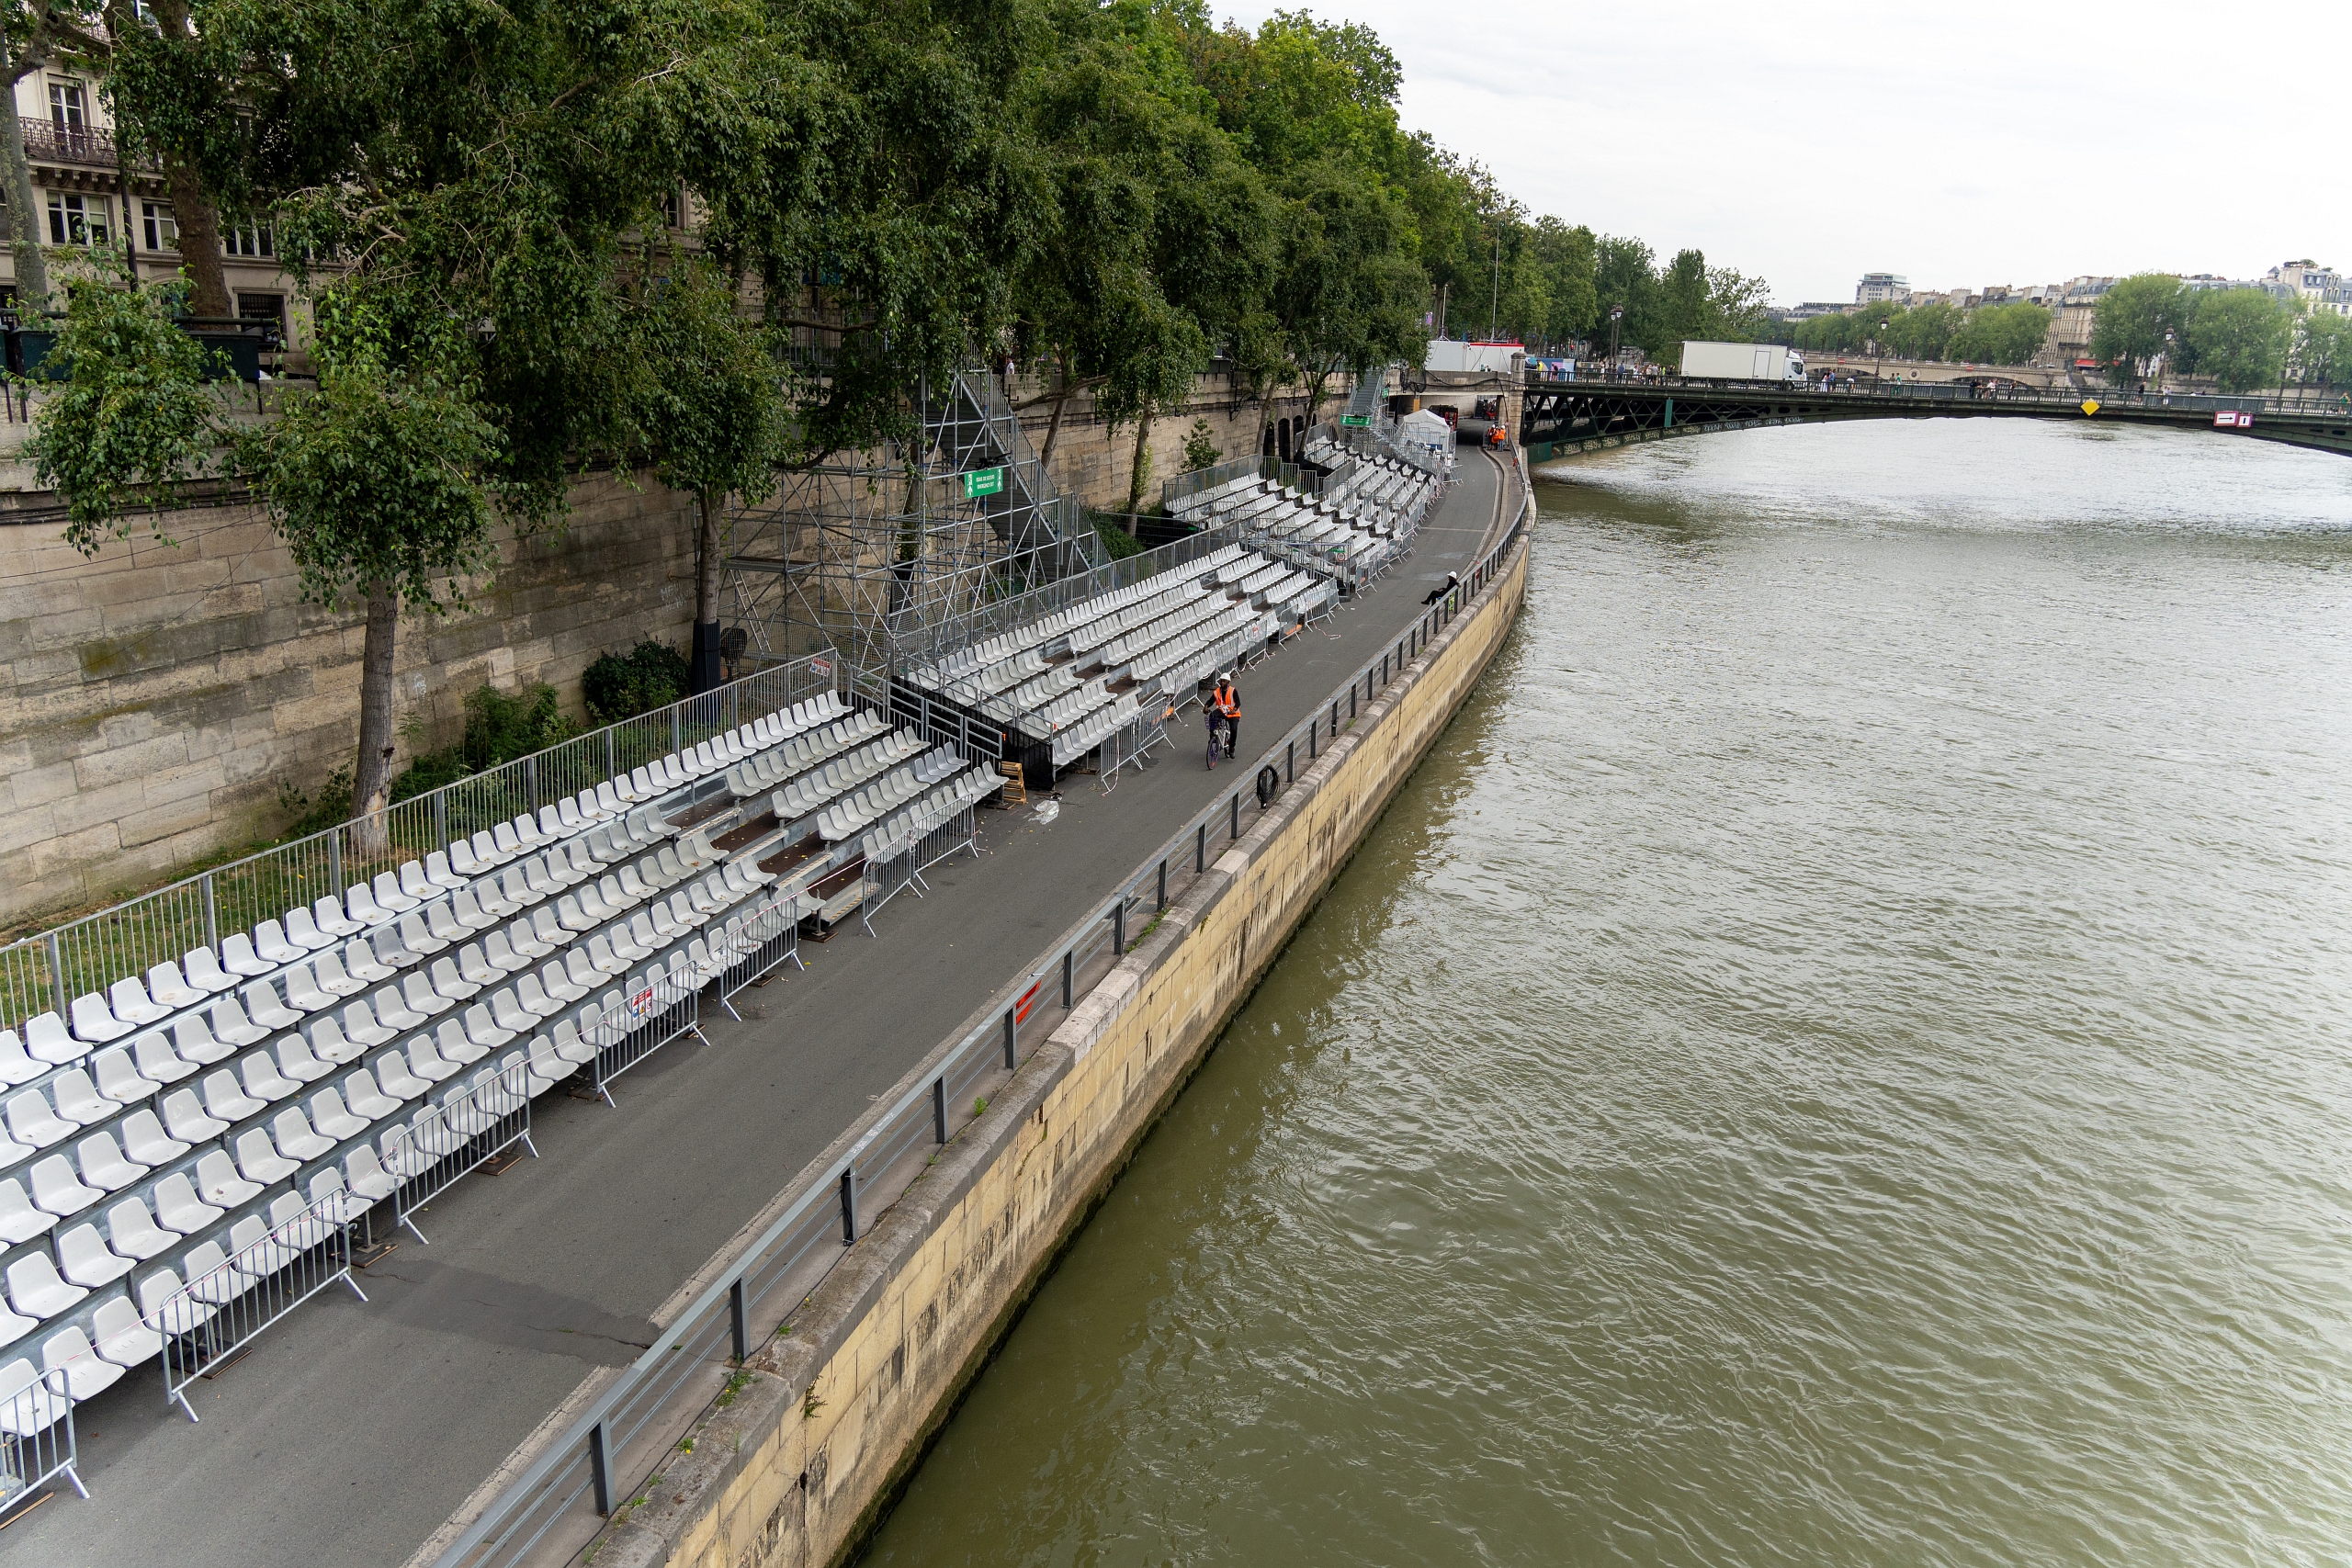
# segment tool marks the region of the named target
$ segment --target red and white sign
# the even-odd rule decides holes
[[[809,672],[815,679],[830,682],[832,675],[832,670],[829,660],[821,656],[811,657],[809,663]]]
[[[2215,428],[2229,428],[2245,429],[2253,426],[2254,417],[2250,412],[2228,411],[2217,412],[2214,417]]]

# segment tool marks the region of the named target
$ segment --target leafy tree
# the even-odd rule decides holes
[[[354,288],[319,299],[312,344],[320,375],[315,390],[287,393],[276,419],[236,434],[236,457],[293,558],[303,596],[332,608],[361,603],[366,611],[354,800],[364,842],[381,842],[394,749],[393,667],[399,612],[438,617],[466,606],[465,581],[492,565],[493,485],[502,443],[465,375],[467,358],[433,324],[404,321]]]
[[[2118,281],[2095,306],[2089,355],[2116,367],[2119,382],[2139,381],[2150,361],[2165,351],[2167,332],[2177,333],[2188,318],[2191,296],[2177,276],[2162,274],[2141,274]]]
[[[134,290],[119,288],[110,257],[97,258],[90,275],[68,283],[66,315],[44,367],[70,367],[62,387],[50,382],[24,449],[39,483],[55,491],[67,511],[66,540],[85,555],[95,555],[108,537],[127,537],[142,513],[156,539],[167,541],[164,514],[183,503],[187,484],[214,470],[221,439],[220,403],[205,383],[204,352],[173,320],[187,294],[184,283]]]
[[[2045,309],[2028,300],[1976,308],[1951,339],[1947,349],[1949,357],[1974,364],[2013,366],[2030,363],[2046,343],[2050,315]]]
[[[1222,453],[1216,442],[1213,430],[1206,418],[1197,418],[1188,433],[1183,450],[1187,470],[1192,471],[1215,467],[1222,458]]]
[[[82,0],[8,0],[0,6],[0,74],[12,91],[27,75],[36,76],[52,65],[74,67],[94,64],[106,57],[108,49],[97,22],[97,7]],[[12,111],[0,119],[0,177],[5,177],[10,247],[17,298],[21,309],[46,309],[51,298],[40,227],[41,215],[24,146],[22,120]]]
[[[2352,317],[2324,310],[2312,313],[2301,322],[2295,351],[2297,378],[2308,385],[2336,387],[2352,381]]]
[[[646,256],[648,276],[629,291],[638,314],[633,398],[638,427],[662,482],[693,497],[697,517],[695,623],[690,691],[702,692],[720,683],[719,576],[723,559],[720,525],[730,495],[751,505],[765,500],[776,485],[775,461],[784,448],[784,378],[763,322],[742,312],[741,292],[708,259],[669,249]]]
[[[2199,373],[2212,377],[2222,391],[2239,393],[2256,390],[2279,381],[2294,321],[2292,310],[2257,289],[2222,289],[2201,292],[2186,324],[2186,338]]]

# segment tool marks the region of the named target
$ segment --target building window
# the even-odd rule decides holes
[[[53,126],[62,130],[72,132],[86,129],[86,101],[83,86],[77,83],[51,81],[48,85],[51,116]]]
[[[145,246],[148,251],[176,251],[178,247],[178,235],[174,209],[170,203],[142,202],[142,212]]]
[[[243,320],[268,321],[277,325],[282,338],[285,325],[285,296],[272,293],[241,293],[236,295],[236,314]]]
[[[111,243],[109,200],[102,196],[64,195],[53,191],[47,197],[51,243],[58,245],[107,245]]]
[[[274,233],[269,224],[264,220],[252,224],[230,227],[224,233],[224,254],[232,257],[274,257]]]

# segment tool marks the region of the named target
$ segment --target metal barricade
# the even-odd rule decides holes
[[[37,1375],[22,1388],[0,1399],[0,1517],[20,1506],[51,1481],[62,1474],[85,1499],[89,1495],[77,1472],[78,1453],[68,1374],[62,1366]]]
[[[787,962],[806,971],[798,952],[799,919],[813,909],[802,893],[770,896],[754,903],[751,908],[711,924],[716,933],[706,937],[707,943],[726,940],[734,949],[724,955],[713,947],[712,958],[724,964],[717,977],[720,1002],[732,1015],[731,997]]]
[[[164,1337],[159,1359],[168,1403],[177,1403],[192,1422],[198,1419],[184,1392],[190,1382],[239,1350],[300,1304],[340,1280],[363,1303],[368,1299],[352,1276],[348,1194],[340,1190],[324,1193],[253,1241],[230,1253],[203,1274],[194,1276],[142,1316],[148,1327]]]
[[[518,1142],[537,1158],[530,1134],[530,1089],[527,1060],[518,1058],[476,1073],[465,1085],[418,1113],[386,1145],[383,1166],[399,1181],[392,1196],[398,1224],[425,1243],[413,1216],[435,1197]]]
[[[600,1017],[594,1026],[596,1055],[591,1066],[594,1090],[609,1106],[613,1101],[608,1087],[622,1075],[663,1046],[690,1032],[700,1038],[698,1004],[700,987],[670,973],[650,979],[616,1007]]]

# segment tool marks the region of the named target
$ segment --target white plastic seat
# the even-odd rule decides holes
[[[365,987],[368,982],[348,974],[337,953],[333,951],[318,953],[311,962],[311,970],[317,987],[326,995],[331,1003],[354,995]]]
[[[47,1097],[37,1088],[14,1096],[6,1102],[5,1116],[11,1141],[29,1150],[51,1146],[71,1136],[78,1124],[57,1115]]]
[[[271,1123],[270,1140],[282,1156],[299,1163],[311,1161],[329,1152],[334,1146],[334,1141],[316,1133],[299,1107],[289,1107],[277,1113]]]
[[[416,1027],[424,1021],[425,1014],[409,1006],[401,990],[392,987],[386,987],[372,994],[367,1000],[367,1004],[384,1029],[394,1033]],[[356,1039],[357,1035],[351,1031],[349,1019],[346,1015],[346,1032]]]
[[[340,1091],[343,1101],[353,1116],[371,1124],[398,1111],[400,1100],[379,1088],[377,1076],[363,1066],[345,1079]]]
[[[409,1041],[404,1049],[404,1057],[412,1072],[431,1084],[444,1081],[458,1073],[459,1065],[447,1060],[440,1055],[431,1036],[420,1035]]]
[[[295,964],[287,971],[285,978],[287,1006],[298,1016],[314,1013],[333,1005],[335,998],[318,983],[308,961]]]
[[[206,993],[188,984],[182,975],[176,963],[166,960],[150,968],[146,973],[144,988],[153,1001],[169,1010],[177,1010],[201,1003]]]
[[[573,978],[566,964],[550,962],[536,972],[537,985],[552,1004],[548,1011],[576,1001],[592,988],[591,985]]]
[[[269,1210],[269,1222],[274,1237],[297,1253],[307,1251],[332,1240],[336,1234],[334,1224],[323,1215],[311,1213],[311,1205],[300,1193],[288,1192],[272,1201]]]
[[[115,982],[107,993],[107,1006],[116,1020],[132,1028],[153,1022],[167,1016],[175,1010],[153,1000],[138,977],[126,977]]]
[[[126,1158],[111,1133],[102,1130],[79,1141],[75,1146],[75,1158],[83,1180],[107,1192],[120,1191],[146,1177],[150,1167]]]
[[[550,905],[543,905],[533,911],[530,919],[530,930],[537,947],[537,955],[542,955],[571,942],[575,933],[564,929]],[[517,942],[514,949],[519,953],[526,952],[521,943]]]
[[[183,1268],[187,1277],[189,1296],[210,1310],[228,1305],[251,1286],[251,1281],[230,1266],[235,1243],[235,1229],[226,1245],[209,1240],[200,1244],[183,1258]],[[260,1223],[257,1215],[239,1224],[250,1234]]]
[[[213,1004],[209,1014],[209,1027],[211,1036],[221,1044],[237,1047],[249,1045],[266,1038],[271,1031],[252,1022],[236,998],[224,997]]]
[[[435,1053],[444,1060],[461,1066],[481,1059],[489,1048],[469,1037],[462,1018],[450,1018],[442,1021],[431,1034]]]
[[[525,847],[512,822],[496,824],[492,830],[492,842],[503,859],[510,860],[520,854]]]
[[[447,946],[448,940],[436,933],[428,926],[423,913],[413,912],[401,916],[396,927],[400,942],[404,949],[416,959],[421,959]]]
[[[110,1119],[119,1113],[121,1107],[98,1092],[87,1070],[77,1066],[56,1075],[47,1088],[60,1117],[79,1126],[88,1126]]]
[[[119,1038],[132,1032],[135,1024],[117,1019],[110,1010],[106,997],[96,993],[88,993],[74,998],[71,1004],[72,1033],[85,1044],[104,1043]]]
[[[192,1145],[168,1135],[154,1111],[142,1108],[126,1116],[117,1127],[126,1156],[132,1161],[153,1168],[171,1162],[187,1154]]]
[[[413,972],[403,976],[400,986],[400,994],[408,1010],[423,1018],[438,1014],[452,1005],[453,998],[443,996],[435,990],[427,975],[422,972]]]
[[[516,1032],[494,1023],[490,1009],[485,1005],[477,1003],[466,1010],[462,1020],[461,1032],[471,1043],[476,1057],[486,1051],[495,1049],[513,1039]],[[449,1054],[445,1044],[442,1052],[446,1056]],[[445,1031],[451,1026],[444,1024]]]
[[[138,1103],[153,1097],[160,1089],[160,1083],[142,1075],[137,1069],[132,1053],[129,1047],[117,1047],[97,1054],[92,1060],[91,1068],[98,1093],[118,1107]]]
[[[107,1245],[113,1252],[136,1263],[157,1256],[176,1244],[177,1237],[157,1225],[145,1202],[133,1196],[116,1203],[107,1211]]]
[[[186,1172],[175,1172],[158,1180],[152,1190],[155,1217],[160,1227],[185,1236],[207,1230],[223,1216],[225,1210],[205,1201],[198,1194],[191,1177]]]
[[[376,906],[392,915],[398,915],[414,909],[423,902],[422,898],[407,892],[401,886],[399,874],[389,871],[378,874],[371,885],[371,891]]]
[[[255,926],[252,934],[254,950],[258,958],[278,965],[293,963],[306,955],[306,949],[288,939],[280,921],[277,919],[265,919]]]
[[[559,1058],[571,1067],[584,1066],[594,1060],[597,1050],[582,1037],[575,1021],[570,1017],[557,1021],[545,1037],[549,1046]]]
[[[218,955],[209,946],[191,950],[183,956],[179,966],[189,987],[207,996],[233,989],[239,978],[223,967]]]
[[[437,897],[440,891],[427,875],[425,864],[421,861],[403,862],[397,872],[401,892],[422,904]]]
[[[338,940],[348,939],[365,930],[365,923],[346,914],[343,902],[331,894],[315,900],[311,907],[311,919],[317,929],[323,934]]]
[[[300,1084],[308,1084],[330,1076],[335,1064],[321,1059],[313,1054],[307,1041],[301,1035],[290,1035],[279,1041],[274,1048],[280,1073]]]
[[[121,1378],[124,1369],[100,1359],[81,1326],[74,1325],[50,1336],[41,1346],[43,1373],[63,1372],[69,1398],[76,1403],[88,1400]]]
[[[190,1145],[208,1142],[224,1133],[230,1124],[229,1120],[210,1114],[202,1107],[196,1090],[184,1089],[165,1095],[161,1102],[162,1120],[171,1138]],[[243,1098],[241,1090],[235,1090],[239,1100]],[[234,1090],[232,1078],[228,1089]]]
[[[40,1211],[32,1204],[18,1179],[13,1176],[0,1179],[0,1241],[11,1246],[21,1244],[45,1233],[56,1224],[57,1217]]]
[[[402,1101],[417,1099],[430,1089],[432,1080],[422,1077],[413,1070],[404,1053],[396,1050],[387,1053],[374,1062],[372,1075],[385,1095]]]
[[[453,891],[464,887],[469,878],[454,870],[449,852],[435,851],[427,853],[423,862],[423,876],[426,884],[441,890]]]
[[[353,1044],[364,1049],[383,1043],[396,1037],[398,1030],[378,1020],[368,1001],[363,998],[346,1005],[340,1016],[340,1030],[344,1037]]]
[[[456,971],[461,979],[477,992],[484,987],[496,984],[503,973],[491,963],[485,950],[481,945],[470,942],[461,947],[455,961]]]
[[[529,965],[534,961],[516,952],[504,931],[493,931],[487,935],[482,945],[483,955],[492,969],[501,976]]]
[[[352,1113],[335,1088],[331,1086],[315,1092],[310,1100],[308,1121],[320,1136],[334,1144],[362,1135],[369,1124],[368,1121]]]
[[[117,1255],[108,1249],[96,1224],[86,1222],[59,1234],[56,1244],[60,1264],[58,1270],[65,1281],[87,1290],[99,1288],[129,1273],[137,1260]]]
[[[346,1065],[357,1059],[363,1048],[345,1035],[338,1020],[333,1014],[312,1021],[306,1028],[304,1033],[311,1054],[321,1062],[339,1066]]]
[[[321,929],[311,908],[298,907],[288,911],[284,918],[285,934],[289,942],[306,953],[313,953],[338,945],[338,936]]]
[[[268,1032],[299,1025],[302,1015],[281,1000],[276,987],[268,981],[255,981],[245,987],[241,993],[244,1013],[252,1024],[263,1031],[263,1038]]]
[[[556,1088],[572,1075],[574,1066],[558,1055],[548,1037],[541,1036],[532,1040],[526,1060],[526,1093],[535,1098]]]
[[[232,1125],[266,1109],[266,1100],[248,1094],[234,1072],[223,1068],[207,1076],[199,1085],[206,1111],[212,1118]],[[166,1104],[166,1122],[170,1124],[169,1108]],[[175,1126],[175,1136],[181,1135]]]
[[[15,1030],[0,1030],[0,1087],[11,1087],[26,1083],[42,1076],[50,1070],[50,1065],[33,1058],[26,1049],[23,1042]]]
[[[468,980],[459,971],[455,959],[445,956],[434,961],[427,971],[428,978],[435,994],[453,1003],[469,998],[481,990],[480,984]]]
[[[215,1038],[205,1014],[192,1013],[182,1016],[170,1026],[174,1054],[193,1069],[233,1055],[236,1046]],[[148,1068],[149,1056],[138,1050],[140,1041],[133,1041],[134,1053],[148,1077],[158,1076]]]
[[[95,1351],[100,1359],[120,1368],[131,1369],[160,1357],[164,1337],[141,1321],[137,1306],[128,1295],[117,1295],[101,1303],[94,1314],[91,1325]]]
[[[248,1095],[266,1103],[281,1100],[299,1091],[300,1084],[280,1071],[275,1059],[266,1052],[256,1052],[240,1063],[241,1079]]]
[[[450,900],[451,913],[463,932],[469,937],[497,924],[509,911],[503,908],[493,909],[485,908],[475,891],[469,889],[453,894]]]
[[[167,1267],[141,1279],[136,1287],[141,1317],[165,1336],[176,1337],[197,1331],[214,1314],[218,1308],[187,1292],[178,1272]],[[217,1246],[207,1242],[191,1253],[186,1261],[209,1270],[224,1260]]]
[[[7,1267],[7,1301],[22,1314],[36,1322],[51,1318],[90,1293],[88,1288],[59,1278],[54,1262],[50,1262],[50,1253],[28,1253]],[[96,1228],[88,1234],[96,1240]]]
[[[359,987],[389,978],[397,972],[395,967],[381,961],[370,942],[365,939],[356,939],[345,943],[339,962],[345,974]]]
[[[458,919],[452,899],[445,897],[436,898],[425,907],[423,915],[427,931],[444,948],[463,942],[469,933],[470,928]]]
[[[362,1145],[352,1149],[345,1157],[344,1174],[347,1190],[370,1204],[390,1195],[398,1186],[397,1179],[385,1170],[374,1148]]]
[[[536,1028],[537,1021],[549,1017],[560,1010],[562,1003],[551,998],[533,974],[526,974],[517,978],[513,988],[515,1000],[530,1021],[529,1028]],[[519,1032],[527,1032],[527,1028],[519,1028],[502,1017],[501,1025]]]
[[[199,1156],[193,1175],[198,1193],[206,1203],[228,1211],[243,1206],[265,1190],[260,1183],[242,1175],[227,1153],[215,1149]]]
[[[298,1168],[297,1161],[280,1155],[265,1131],[256,1128],[239,1134],[235,1141],[235,1162],[239,1170],[247,1180],[256,1184],[256,1191],[291,1175]]]
[[[221,940],[220,946],[220,966],[231,975],[248,979],[267,975],[278,965],[259,955],[249,934],[238,931]]]
[[[33,1163],[28,1173],[32,1201],[37,1208],[62,1219],[75,1213],[106,1197],[105,1191],[84,1183],[66,1156],[60,1153]]]

